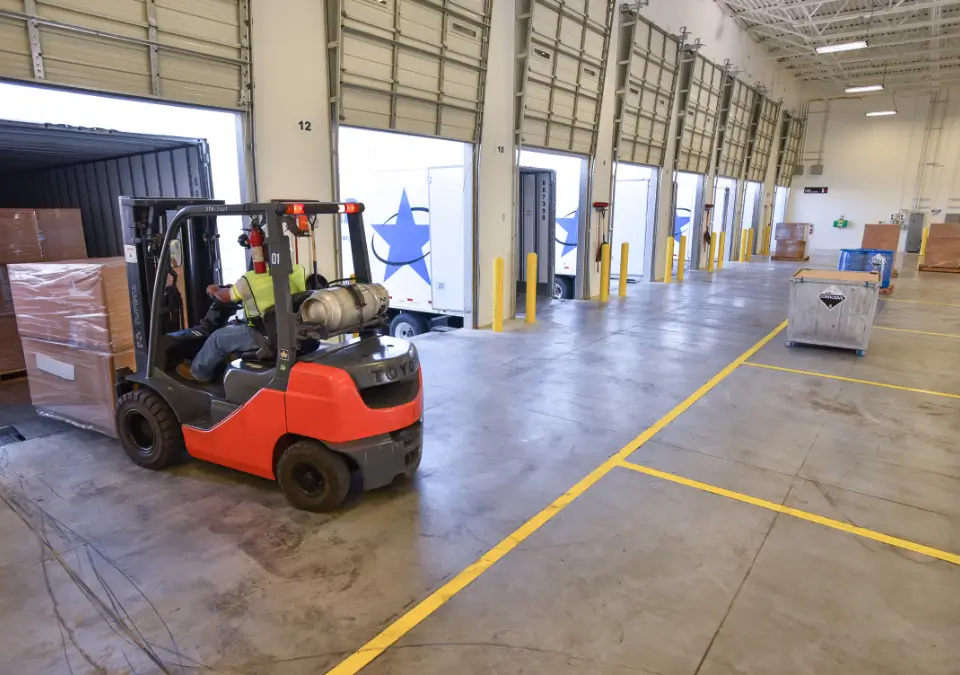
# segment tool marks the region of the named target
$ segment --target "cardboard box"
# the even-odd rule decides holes
[[[7,373],[24,370],[25,365],[20,338],[17,329],[16,319],[12,317],[0,317],[0,373]]]
[[[780,241],[806,241],[809,230],[809,224],[805,223],[777,223],[775,230],[775,240]]]
[[[43,414],[115,437],[116,433],[114,417],[116,406],[115,382],[117,368],[133,367],[134,359],[132,350],[115,354],[23,337],[22,343],[32,403]]]
[[[16,316],[21,336],[112,352],[121,352],[132,348],[133,342],[125,260],[119,257],[54,263],[31,263],[10,265],[8,269]]]
[[[0,265],[0,317],[14,316],[14,306],[9,281],[8,270],[6,265]]]
[[[0,264],[26,262],[55,261],[87,258],[87,253],[80,209],[0,209]]]
[[[783,241],[781,240],[776,242],[776,247],[773,259],[796,260],[801,261],[806,259],[806,241]]]
[[[861,246],[862,248],[891,251],[898,251],[901,231],[900,225],[896,224],[866,224],[864,230]]]
[[[925,254],[922,260],[922,267],[929,268],[960,269],[960,225],[939,223],[930,225]]]

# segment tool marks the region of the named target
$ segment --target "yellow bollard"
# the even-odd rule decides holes
[[[717,259],[717,264],[716,268],[718,271],[722,269],[723,265],[725,246],[725,231],[721,231],[719,237],[719,249]]]
[[[619,281],[618,295],[622,298],[627,296],[628,261],[629,253],[629,242],[623,242],[621,248],[620,276]]]
[[[600,302],[607,302],[609,299],[610,277],[611,270],[610,245],[606,243],[601,245],[600,296]]]
[[[748,233],[746,228],[741,231],[741,239],[738,260],[741,263],[745,261],[746,244]]]
[[[675,245],[675,241],[674,237],[670,236],[667,241],[666,260],[665,264],[664,283],[671,283],[673,272],[673,258]]]
[[[686,235],[681,235],[679,242],[678,262],[677,273],[677,281],[681,283],[684,279],[685,265],[685,258],[687,247],[687,239]]]
[[[747,252],[746,253],[746,260],[750,261],[753,253],[755,241],[755,229],[750,227],[749,231]]]
[[[707,265],[707,272],[714,272],[714,263],[716,255],[717,247],[717,238],[718,236],[716,232],[712,232],[710,240],[709,255]]]
[[[929,228],[924,228],[922,234],[922,242],[920,252],[919,254],[921,257],[925,255],[929,233]]]
[[[526,323],[536,323],[536,308],[538,272],[537,253],[531,252],[527,254],[526,281],[526,315],[525,319]]]
[[[494,283],[493,294],[494,305],[493,310],[493,332],[503,332],[504,300],[504,260],[501,256],[493,260],[493,279]]]

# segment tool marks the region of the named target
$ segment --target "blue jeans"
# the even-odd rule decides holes
[[[198,380],[202,382],[208,382],[212,380],[219,365],[232,353],[253,350],[259,347],[256,337],[255,329],[247,325],[230,325],[219,329],[212,333],[191,363],[191,374]]]

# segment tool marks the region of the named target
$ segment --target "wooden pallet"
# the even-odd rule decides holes
[[[960,274],[960,268],[933,267],[930,267],[921,265],[918,269],[922,272],[935,272],[956,274]]]
[[[810,260],[809,255],[802,258],[797,258],[781,257],[775,256],[771,256],[772,260],[780,261],[801,262],[805,262]]]
[[[2,382],[20,379],[26,377],[27,373],[26,369],[18,369],[20,370],[0,371],[0,382]]]

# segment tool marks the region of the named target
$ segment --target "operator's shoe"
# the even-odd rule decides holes
[[[182,362],[176,366],[176,370],[177,374],[184,379],[195,382],[199,380],[192,374],[191,370],[191,366],[189,362]]]

